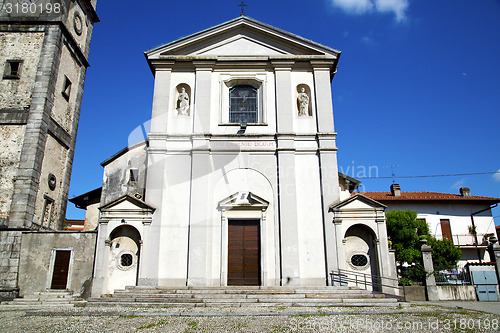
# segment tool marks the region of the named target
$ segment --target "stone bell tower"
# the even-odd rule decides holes
[[[97,0],[0,0],[0,207],[0,297],[11,298],[16,295],[21,232],[28,230],[57,230],[63,227],[85,76],[87,67],[90,42],[94,23],[100,21],[95,10]]]

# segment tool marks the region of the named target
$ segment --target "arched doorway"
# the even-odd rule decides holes
[[[109,237],[110,241],[110,253],[108,265],[108,291],[113,292],[117,289],[123,289],[127,286],[133,286],[137,284],[138,272],[140,257],[140,249],[141,237],[138,231],[133,226],[123,225],[125,226],[120,226],[113,230]]]
[[[378,261],[376,243],[376,236],[370,228],[363,225],[357,224],[350,227],[346,232],[345,236],[344,251],[348,269],[357,273],[365,274],[367,278],[367,282],[371,282],[376,283],[372,276],[379,276],[378,267]],[[372,290],[377,291],[381,288],[375,285]]]

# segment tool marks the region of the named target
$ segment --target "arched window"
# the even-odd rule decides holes
[[[258,123],[258,106],[257,89],[252,86],[248,85],[237,85],[230,89],[230,106],[229,123]]]

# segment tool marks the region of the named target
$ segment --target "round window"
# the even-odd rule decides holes
[[[133,258],[131,254],[127,253],[123,254],[122,254],[120,258],[120,262],[121,266],[126,267],[127,267],[131,266],[133,262]]]
[[[351,262],[353,266],[359,267],[363,267],[367,265],[368,263],[368,259],[366,255],[360,254],[356,254],[351,257]]]

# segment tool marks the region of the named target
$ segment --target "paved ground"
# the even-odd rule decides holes
[[[427,305],[434,305],[462,309],[466,309],[480,311],[498,315],[500,316],[500,302],[487,302],[465,301],[440,301],[438,302],[412,302],[412,304]]]
[[[0,332],[16,333],[45,332],[206,332],[357,332],[499,332],[500,316],[493,314],[466,309],[467,306],[478,306],[488,310],[498,307],[500,303],[458,302],[446,302],[446,307],[441,306],[441,301],[440,305],[422,304],[413,304],[400,308],[351,308],[345,307],[291,308],[185,308],[63,308],[16,310],[7,306],[0,307]]]

